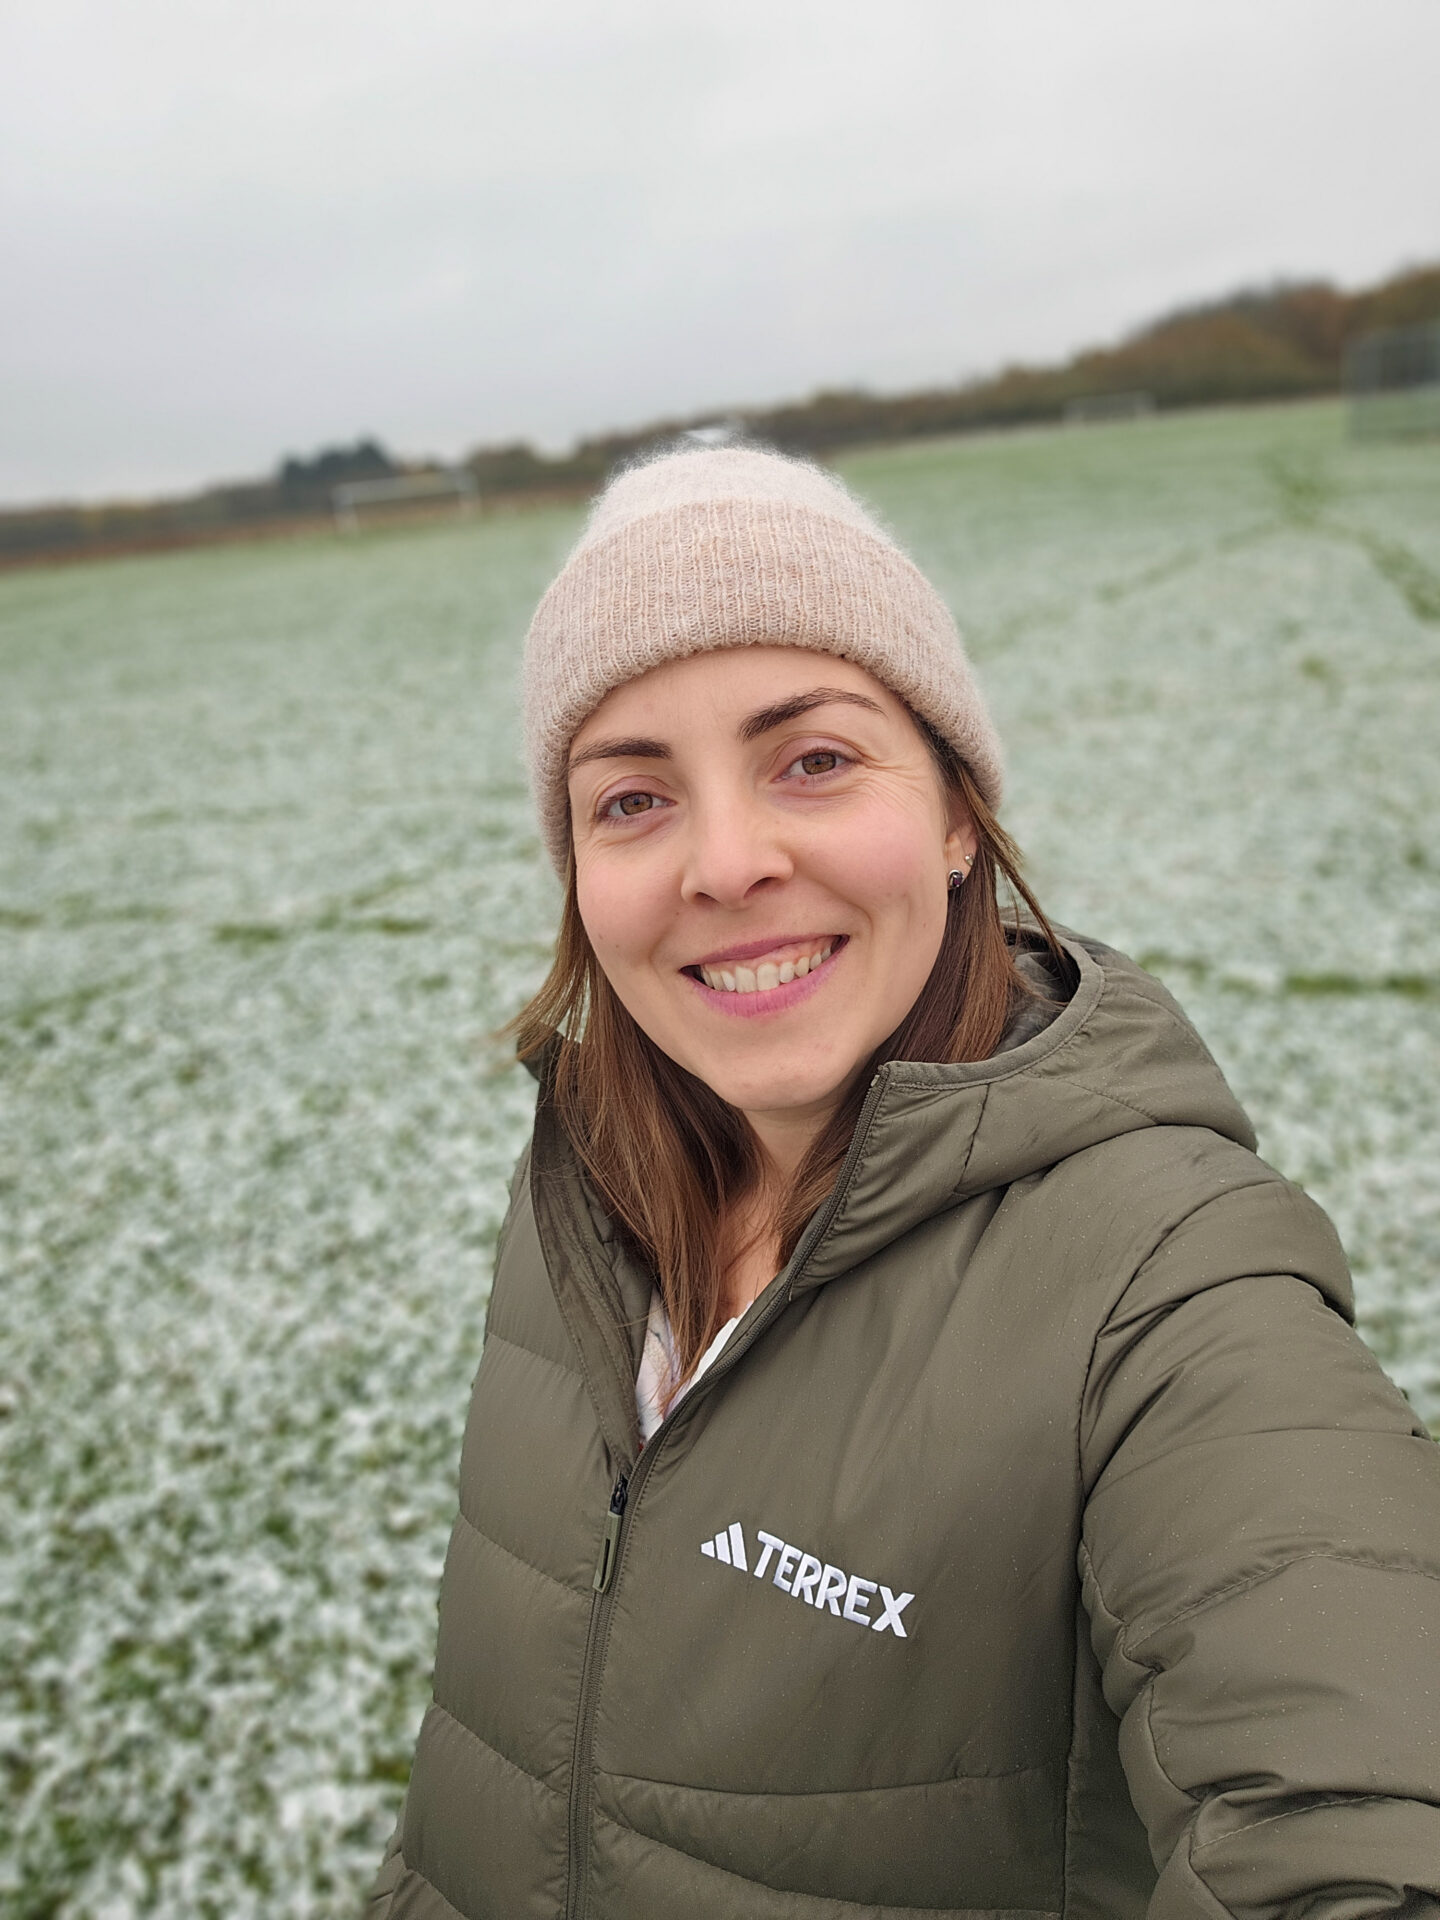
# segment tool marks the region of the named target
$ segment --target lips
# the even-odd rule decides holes
[[[711,957],[683,970],[716,994],[762,997],[810,976],[826,964],[846,941],[844,936],[832,935],[785,942],[755,942]]]
[[[727,967],[709,966],[700,968],[702,980],[714,991],[749,993],[766,993],[818,969],[830,956],[834,942],[826,942],[817,948],[802,951],[796,955],[759,960],[754,966],[738,963]]]
[[[843,937],[822,930],[811,933],[792,935],[775,935],[729,946],[699,957],[687,966],[686,972],[709,967],[731,967],[737,963],[753,964],[762,959],[789,957],[804,952],[812,952]]]

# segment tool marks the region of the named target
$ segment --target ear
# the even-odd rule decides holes
[[[957,799],[951,806],[952,824],[945,841],[945,853],[948,868],[968,874],[970,866],[978,850],[978,836],[968,815]]]

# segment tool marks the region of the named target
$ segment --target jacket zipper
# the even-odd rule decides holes
[[[623,1474],[617,1481],[610,1500],[600,1553],[592,1583],[594,1594],[603,1596],[608,1590],[613,1579],[619,1540],[628,1494],[628,1478]]]
[[[592,1603],[583,1660],[569,1800],[567,1891],[564,1912],[567,1920],[582,1913],[586,1900],[585,1880],[588,1876],[589,1800],[590,1753],[593,1740],[593,1721],[599,1686],[592,1681],[606,1608],[606,1598],[612,1586],[629,1487],[629,1476],[620,1474],[610,1496],[599,1555],[592,1581]]]
[[[738,1345],[733,1340],[693,1389],[661,1422],[629,1474],[620,1474],[611,1493],[592,1583],[592,1604],[583,1659],[569,1801],[568,1870],[564,1920],[583,1920],[588,1901],[591,1756],[600,1677],[599,1651],[612,1600],[626,1512],[674,1423],[738,1362],[789,1302],[789,1288],[781,1289]],[[792,1258],[791,1267],[798,1274],[828,1227],[846,1191],[879,1097],[881,1075],[877,1073],[866,1096],[848,1151],[832,1192]]]

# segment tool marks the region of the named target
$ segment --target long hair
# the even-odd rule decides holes
[[[542,987],[510,1024],[522,1061],[554,1046],[550,1085],[558,1117],[603,1204],[653,1271],[674,1333],[677,1382],[686,1378],[720,1326],[726,1266],[738,1250],[735,1225],[746,1203],[754,1203],[764,1186],[759,1148],[744,1116],[655,1046],[624,1008],[595,958],[579,913],[572,855],[554,961]],[[1020,855],[953,750],[920,721],[950,800],[968,815],[979,842],[969,877],[951,896],[939,952],[928,979],[907,1016],[871,1058],[809,1149],[766,1224],[778,1238],[781,1264],[790,1258],[807,1221],[834,1186],[875,1068],[889,1058],[944,1063],[985,1060],[994,1052],[1019,1003],[1034,992],[1019,975],[996,887],[1003,877],[1064,973],[1070,963],[1020,872]],[[1007,916],[1018,935],[1018,906]]]

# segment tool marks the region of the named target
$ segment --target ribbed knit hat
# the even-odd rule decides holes
[[[562,875],[569,850],[567,758],[575,732],[612,689],[667,661],[726,646],[784,644],[847,658],[873,675],[955,748],[989,805],[998,806],[1002,785],[1001,747],[951,617],[935,588],[836,478],[807,463],[744,447],[675,452],[622,472],[597,499],[583,535],[537,608],[526,642],[524,684],[525,725],[532,783],[545,842]]]

